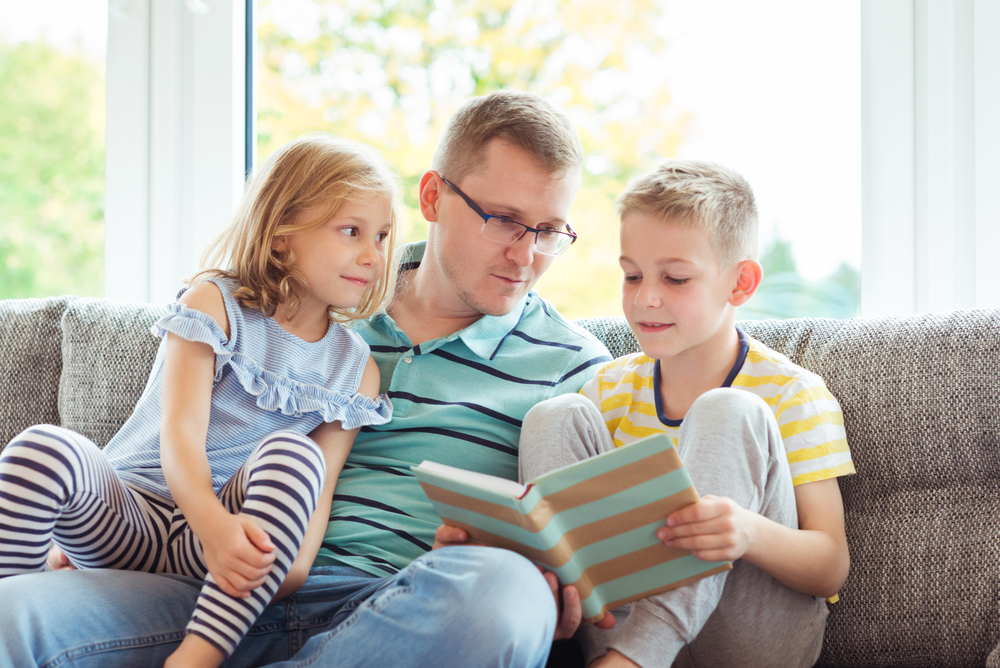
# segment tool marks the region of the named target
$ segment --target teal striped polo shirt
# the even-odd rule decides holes
[[[533,291],[504,316],[486,316],[459,332],[414,346],[388,315],[379,314],[354,326],[368,344],[381,372],[382,392],[387,392],[393,404],[393,419],[386,425],[362,428],[337,482],[329,525],[314,566],[347,565],[381,577],[396,572],[432,547],[433,536],[441,521],[409,469],[425,459],[516,480],[519,433],[523,417],[534,404],[556,395],[577,391],[592,377],[597,365],[612,359],[603,344],[590,334],[561,316]],[[424,242],[405,249],[409,254],[403,271],[415,267],[423,256]]]

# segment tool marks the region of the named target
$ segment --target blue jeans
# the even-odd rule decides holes
[[[266,608],[224,667],[363,666],[545,666],[556,621],[555,603],[544,579],[530,562],[511,552],[487,547],[449,547],[425,554],[393,577],[378,578],[348,567],[315,568],[299,592]],[[0,668],[116,667],[161,665],[181,640],[203,582],[186,577],[121,571],[95,570],[22,575],[0,581]]]

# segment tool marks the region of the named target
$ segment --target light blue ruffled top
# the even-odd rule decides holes
[[[391,419],[392,406],[385,394],[374,400],[357,392],[371,350],[357,332],[332,322],[325,336],[317,342],[307,342],[283,329],[275,320],[253,309],[243,309],[231,295],[239,284],[232,279],[212,278],[223,294],[230,330],[229,339],[213,318],[179,303],[169,304],[168,313],[154,324],[150,331],[163,338],[146,387],[129,419],[103,450],[123,480],[163,498],[171,499],[160,463],[160,420],[162,408],[163,365],[166,336],[173,335],[212,346],[215,353],[215,374],[206,446],[216,493],[236,473],[262,439],[280,429],[306,434],[324,422],[340,421],[345,429],[384,424]]]

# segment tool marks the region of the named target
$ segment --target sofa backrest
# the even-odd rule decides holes
[[[1000,310],[979,310],[898,318],[834,320],[804,319],[739,323],[743,331],[823,377],[843,408],[848,439],[858,474],[840,479],[852,557],[851,574],[831,612],[819,666],[981,666],[1000,638],[1000,416]],[[65,298],[0,302],[0,447],[25,426],[39,422],[63,423],[103,445],[129,415],[145,384],[159,341],[147,331],[164,308],[98,300]],[[590,318],[577,321],[605,342],[615,357],[638,349],[623,318]]]
[[[77,298],[69,296],[42,299],[0,300],[0,449],[21,431],[35,424],[59,424],[57,405],[58,383],[62,368],[60,320],[67,304]]]

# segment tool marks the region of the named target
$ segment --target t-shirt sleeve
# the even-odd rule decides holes
[[[782,437],[789,463],[794,486],[856,473],[848,446],[842,410],[839,403],[818,376],[811,374],[798,377],[786,387],[780,396],[775,415]]]

